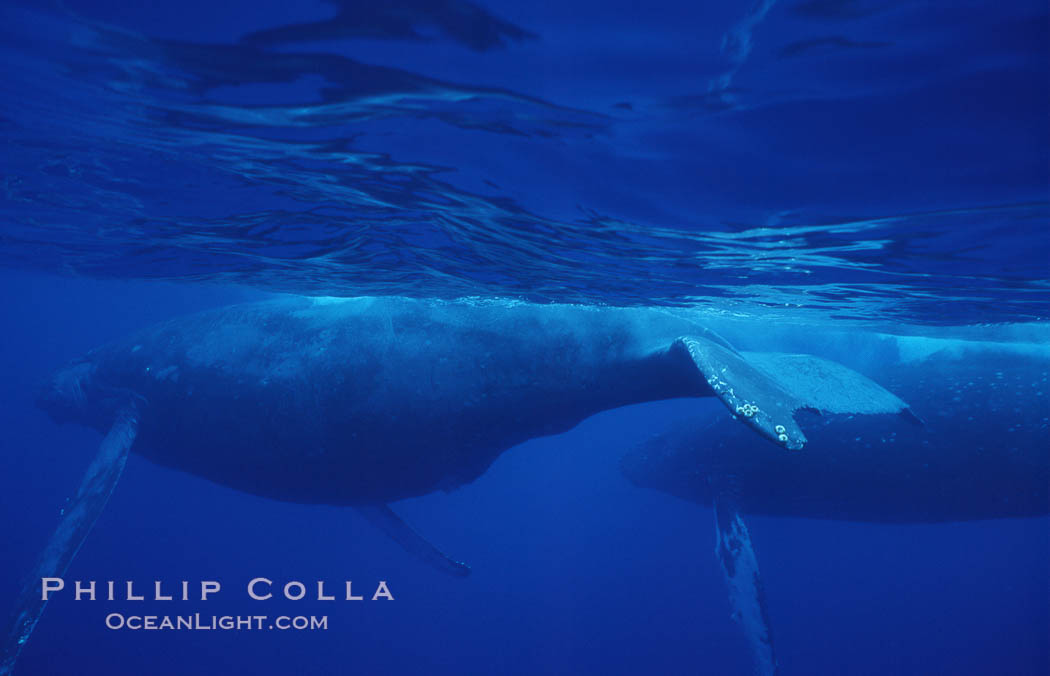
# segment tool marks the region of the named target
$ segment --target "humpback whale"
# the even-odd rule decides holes
[[[94,350],[55,373],[37,401],[56,421],[81,423],[105,433],[104,441],[21,595],[6,639],[0,673],[8,674],[45,606],[35,580],[62,575],[112,492],[131,450],[161,465],[185,471],[241,491],[279,500],[353,506],[410,552],[445,572],[462,576],[470,569],[442,553],[399,519],[386,503],[473,481],[505,450],[530,438],[567,431],[591,414],[632,403],[679,397],[717,397],[736,418],[782,453],[801,449],[807,440],[795,420],[799,410],[826,408],[828,387],[865,388],[864,377],[842,368],[837,382],[787,388],[774,369],[756,366],[702,325],[675,313],[652,308],[629,309],[474,300],[447,301],[394,298],[317,299],[295,298],[218,309],[164,323]],[[888,395],[883,401],[886,413],[903,410],[903,403]]]
[[[801,422],[809,440],[804,453],[770,453],[720,420],[693,416],[678,420],[625,454],[620,468],[632,483],[714,508],[717,552],[728,586],[734,613],[747,637],[758,674],[776,674],[776,661],[757,560],[743,516],[747,514],[886,523],[924,523],[1035,516],[1050,513],[1050,347],[1038,345],[878,335],[851,340],[853,365],[908,402],[915,417],[910,424],[854,401],[851,413],[829,411]],[[758,367],[801,359],[797,355],[740,353]],[[816,372],[782,370],[780,377],[805,381]],[[848,396],[861,400],[883,395],[854,389]],[[821,361],[805,357],[802,362],[819,366]]]

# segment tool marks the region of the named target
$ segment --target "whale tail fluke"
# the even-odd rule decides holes
[[[0,676],[8,676],[13,672],[16,662],[38,621],[47,603],[42,597],[40,579],[48,577],[61,577],[66,570],[104,508],[124,469],[129,451],[136,437],[138,426],[138,410],[133,404],[121,410],[84,476],[77,492],[65,509],[58,526],[40,556],[36,566],[20,592],[0,654]]]
[[[388,506],[384,504],[359,506],[355,508],[361,515],[416,558],[444,573],[459,577],[469,576],[471,568],[465,563],[452,559],[423,537],[404,521]]]

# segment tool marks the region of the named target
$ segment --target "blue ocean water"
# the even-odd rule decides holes
[[[102,343],[183,313],[287,293],[321,296],[390,295],[687,308],[759,335],[790,327],[799,335],[843,329],[1044,344],[1050,341],[1048,14],[1045,2],[902,3],[872,0],[761,0],[755,3],[503,2],[448,0],[185,3],[143,6],[84,0],[49,3],[5,1],[0,6],[0,278],[2,282],[0,507],[6,545],[0,549],[0,610],[6,612],[100,440],[93,430],[55,424],[33,406],[33,393],[50,370]],[[709,674],[749,674],[747,646],[733,621],[717,561],[711,509],[632,486],[619,472],[618,456],[687,406],[674,400],[602,413],[563,435],[535,439],[504,454],[476,483],[398,503],[399,513],[475,572],[466,580],[446,578],[410,559],[362,519],[342,508],[293,505],[250,496],[131,457],[124,478],[66,576],[74,580],[223,580],[222,613],[258,613],[238,591],[248,579],[390,581],[397,603],[274,602],[265,611],[330,615],[325,632],[116,632],[104,627],[105,606],[59,598],[49,605],[20,662],[18,673]],[[1043,674],[1050,668],[1050,531],[1047,517],[901,526],[758,516],[747,519],[762,569],[782,674]],[[1046,408],[1021,422],[1045,425]]]

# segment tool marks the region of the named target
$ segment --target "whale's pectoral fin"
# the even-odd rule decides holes
[[[793,450],[802,449],[807,439],[796,421],[796,411],[807,409],[832,413],[854,414],[911,413],[906,403],[865,376],[840,364],[809,355],[762,352],[738,352],[713,335],[684,336],[676,340],[672,349],[684,350],[701,373],[714,394],[737,416],[762,435],[774,442]]]
[[[461,577],[469,575],[471,570],[467,564],[453,560],[424,538],[405,522],[391,509],[386,505],[356,506],[357,511],[367,520],[381,530],[408,552],[433,567],[445,573]]]
[[[805,407],[804,403],[788,392],[770,375],[751,364],[748,359],[725,343],[710,336],[685,336],[677,339],[671,348],[685,351],[714,393],[736,416],[763,436],[778,444],[793,450],[802,449],[807,439],[794,418],[794,411]]]
[[[129,450],[136,436],[138,424],[138,410],[130,404],[120,412],[83,478],[80,487],[65,509],[58,526],[41,555],[36,566],[20,593],[10,627],[5,637],[0,662],[0,676],[6,676],[11,673],[18,657],[43,612],[46,602],[42,597],[41,578],[62,576],[105,506],[124,469]]]
[[[777,673],[777,666],[762,580],[748,530],[732,500],[716,497],[714,504],[717,537],[716,554],[722,567],[729,594],[734,619],[742,626],[753,657],[756,673],[762,676],[771,676]]]

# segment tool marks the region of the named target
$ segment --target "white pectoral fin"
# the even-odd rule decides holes
[[[865,376],[840,364],[810,355],[763,352],[738,352],[712,334],[679,337],[673,346],[685,351],[716,396],[743,422],[771,441],[792,450],[802,449],[807,440],[794,415],[800,410],[807,409],[831,413],[860,414],[911,413],[908,405],[896,396]]]
[[[806,437],[794,418],[795,410],[806,407],[796,397],[784,390],[776,380],[752,364],[742,355],[721,341],[700,335],[679,337],[672,348],[683,349],[713,392],[733,414],[761,435],[777,444],[793,450],[800,450],[806,444]]]
[[[455,576],[464,577],[470,574],[471,570],[467,564],[451,559],[418,533],[385,504],[359,506],[355,508],[367,520],[382,531],[409,553],[431,566],[445,573]]]
[[[19,595],[0,655],[0,676],[6,676],[12,672],[18,657],[39,619],[46,605],[41,589],[41,579],[63,575],[106,504],[124,469],[129,450],[137,434],[138,416],[136,408],[131,404],[120,412],[84,476],[77,492],[65,509],[59,524],[39,558],[36,566]]]
[[[742,518],[730,500],[716,498],[714,502],[717,538],[716,553],[724,574],[734,618],[741,626],[752,654],[756,673],[762,676],[774,676],[778,670],[762,580],[748,529]]]

